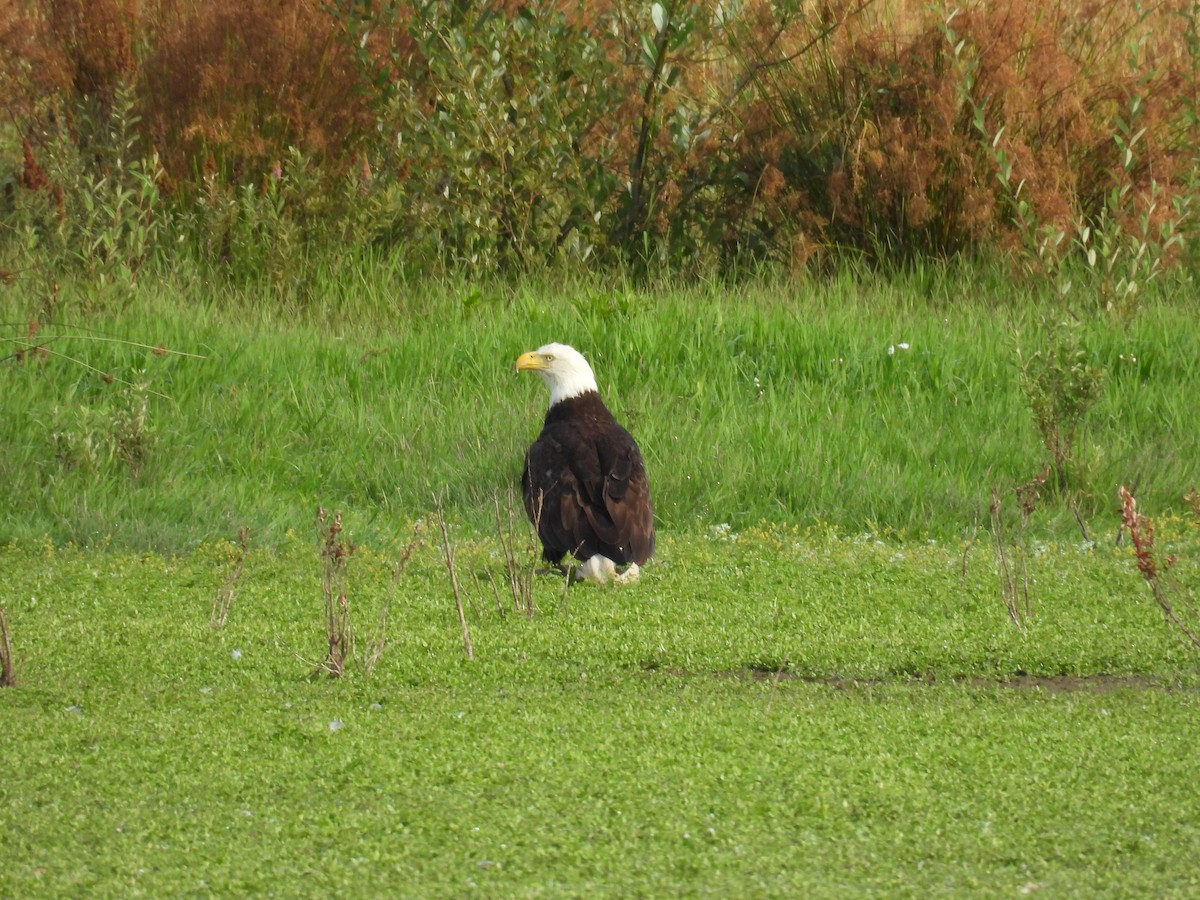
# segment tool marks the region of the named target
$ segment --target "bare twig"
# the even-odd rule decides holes
[[[122,345],[137,349],[151,350],[157,356],[165,356],[169,355],[195,359],[207,359],[207,356],[172,349],[162,345],[151,345],[140,342],[97,334],[61,332],[45,336],[44,341],[74,338],[82,339],[94,343],[110,343]],[[28,342],[36,333],[25,338],[20,337],[3,339],[28,351],[37,349],[35,345]],[[15,327],[8,323],[0,323],[0,327]],[[43,326],[38,323],[38,331]],[[1,362],[11,357],[3,357]]]
[[[16,686],[16,678],[12,647],[11,636],[3,608],[0,606],[0,687]]]
[[[1026,530],[1040,498],[1041,491],[1052,471],[1048,467],[1028,482],[1018,485],[1013,491],[1019,506],[1019,517],[1015,532],[1011,537],[1007,533],[1002,511],[1003,501],[999,491],[993,490],[989,513],[992,533],[995,545],[1002,600],[1011,619],[1018,628],[1024,630],[1026,621],[1032,614]]]
[[[385,650],[387,642],[387,628],[390,603],[386,600],[381,609],[375,632],[367,643],[366,647],[357,661],[363,672],[369,675]]]
[[[416,548],[425,544],[422,536],[423,526],[419,521],[413,525],[413,536],[402,552],[397,564],[392,570],[391,584],[393,588],[404,572],[411,557]]]
[[[43,344],[32,344],[14,340],[17,345],[27,349],[45,353],[50,356],[57,357],[79,366],[86,370],[98,375],[107,383],[117,383],[127,387],[139,387],[133,383],[109,373],[87,363],[82,360],[51,349]],[[168,395],[147,388],[146,392],[165,400],[174,403],[174,399]]]
[[[442,543],[444,558],[450,578],[462,634],[465,653],[469,660],[474,660],[474,652],[456,571],[453,548],[450,540],[440,497],[435,498],[436,511],[442,535]]]
[[[1010,618],[1018,628],[1023,628],[1018,600],[1019,590],[1013,564],[1009,560],[1008,547],[1004,532],[1003,520],[1001,514],[1002,501],[999,494],[993,490],[992,500],[989,510],[1000,582],[1001,597]]]
[[[770,682],[770,688],[767,701],[764,710],[764,717],[769,716],[771,712],[777,689],[783,674],[784,668],[784,664],[782,664],[771,673]]]
[[[1071,501],[1071,510],[1080,529],[1083,541],[1089,545],[1095,545],[1091,539],[1079,508],[1078,499],[1073,497]]]
[[[563,586],[562,593],[559,604],[559,612],[564,615],[568,612],[567,604],[572,578],[571,570],[569,566],[563,571]]]
[[[532,518],[532,531],[530,539],[528,556],[529,560],[529,566],[527,572],[527,582],[529,586],[528,601],[526,605],[526,613],[529,618],[533,618],[535,611],[532,592],[532,586],[536,572],[538,557],[537,549],[544,506],[545,494],[539,489],[534,507]],[[569,586],[569,579],[566,579],[566,586]]]
[[[345,674],[346,661],[353,658],[353,633],[349,609],[349,601],[345,585],[345,564],[356,548],[352,543],[340,539],[343,528],[341,511],[335,513],[330,522],[324,508],[318,507],[317,520],[321,535],[322,589],[325,605],[325,620],[328,649],[326,658],[317,670],[337,679]]]
[[[508,585],[512,598],[514,610],[532,618],[535,612],[533,597],[534,566],[536,565],[536,556],[532,545],[529,549],[531,563],[527,568],[519,562],[516,547],[517,524],[515,511],[516,499],[510,487],[508,495],[507,529],[503,523],[498,495],[494,495],[494,511],[496,532],[504,558]],[[540,517],[540,498],[535,513],[535,523]]]
[[[964,532],[964,541],[963,554],[961,568],[961,580],[965,582],[968,574],[968,559],[970,552],[977,542],[978,526],[978,512],[976,512],[976,517],[969,529]]]
[[[219,628],[224,626],[236,596],[239,583],[245,567],[248,545],[248,529],[244,526],[239,530],[237,548],[232,567],[213,596],[210,612],[210,627]]]
[[[387,644],[387,630],[391,600],[389,596],[381,607],[375,631],[356,661],[363,672],[369,675],[382,656]],[[394,591],[415,549],[424,543],[421,533],[422,529],[421,523],[417,522],[413,528],[413,536],[402,552],[396,565],[392,568],[390,586]]]
[[[495,575],[490,566],[487,571],[488,577],[492,588],[493,596],[495,601],[498,614],[502,620],[505,617],[507,612],[501,599],[499,587],[496,580]]]

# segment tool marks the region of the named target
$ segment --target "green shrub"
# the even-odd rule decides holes
[[[13,272],[30,256],[55,275],[66,268],[119,295],[148,264],[189,252],[221,263],[235,279],[261,278],[289,297],[301,294],[316,257],[392,252],[410,269],[457,273],[512,272],[581,264],[698,274],[765,262],[800,270],[858,258],[884,268],[959,257],[1007,257],[1016,271],[1041,274],[1075,258],[1089,263],[1104,307],[1130,314],[1147,282],[1175,266],[1195,267],[1197,21],[1194,3],[1167,3],[1149,9],[1109,0],[1049,7],[1035,2],[913,8],[896,3],[769,4],[760,0],[659,2],[551,0],[462,4],[451,0],[212,3],[196,9],[127,7],[115,0],[36,1],[0,15],[0,82],[12,124],[0,137],[4,161],[3,266]]]
[[[47,286],[62,275],[73,275],[89,286],[86,306],[127,301],[144,267],[159,255],[170,232],[171,215],[160,186],[164,173],[156,155],[142,153],[132,90],[119,85],[111,104],[81,101],[68,119],[54,118],[55,129],[46,132],[39,152],[25,139],[21,190],[11,190],[12,200],[0,228],[0,257],[17,271],[35,274]]]
[[[1064,492],[1071,484],[1083,488],[1086,480],[1078,470],[1078,444],[1087,414],[1099,398],[1104,384],[1105,371],[1092,362],[1082,340],[1082,324],[1077,318],[1067,315],[1049,323],[1044,345],[1028,356],[1020,357],[1020,385],[1053,468],[1055,487]]]

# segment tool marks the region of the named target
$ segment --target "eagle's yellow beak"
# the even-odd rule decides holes
[[[534,351],[530,351],[523,354],[516,360],[515,367],[518,372],[528,370],[542,370],[546,368],[546,363],[543,357]]]

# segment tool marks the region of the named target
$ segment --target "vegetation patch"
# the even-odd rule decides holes
[[[128,289],[184,255],[239,283],[253,282],[301,302],[312,301],[309,280],[324,267],[379,253],[412,274],[539,272],[561,264],[698,276],[770,268],[828,273],[852,261],[880,268],[981,255],[1005,261],[1015,273],[1055,271],[1064,259],[1084,259],[1101,282],[1104,309],[1135,310],[1150,280],[1195,262],[1197,12],[1190,1],[1136,6],[1123,2],[907,4],[887,0],[806,6],[760,2],[485,2],[214,2],[197,11],[159,2],[133,7],[109,0],[36,1],[8,7],[0,18],[0,85],[7,117],[0,131],[0,167],[6,186],[0,230],[0,267],[5,277],[39,284],[52,308],[65,271],[102,286],[102,303],[119,305]]]
[[[388,641],[372,667],[346,666],[342,679],[312,678],[312,662],[327,651],[321,548],[306,538],[247,553],[234,612],[218,630],[210,625],[212,594],[229,576],[230,547],[205,544],[184,555],[89,551],[22,542],[2,549],[9,625],[24,669],[20,686],[1,691],[0,889],[4,894],[249,892],[366,889],[372,892],[618,894],[752,889],[763,894],[958,891],[996,896],[1037,889],[1170,895],[1194,890],[1197,675],[1195,650],[1170,627],[1140,581],[1132,550],[1047,544],[1030,561],[1039,599],[1024,629],[1014,627],[997,588],[994,555],[977,548],[964,575],[961,546],[771,527],[741,531],[734,540],[702,532],[669,534],[637,585],[564,587],[555,575],[533,579],[535,614],[463,595],[475,659],[463,654],[459,614],[440,546],[416,545],[399,582],[393,576],[404,547],[359,546],[341,584],[363,621],[387,606]],[[499,538],[450,522],[461,580],[485,585],[508,568]],[[1163,523],[1158,534],[1186,560],[1200,557],[1195,531]]]
[[[496,503],[517,485],[523,456],[544,414],[544,395],[511,372],[518,353],[553,338],[569,338],[595,362],[603,398],[643,446],[660,529],[730,528],[732,534],[764,521],[944,539],[973,535],[977,545],[998,538],[1009,550],[1013,588],[1020,594],[1020,558],[1038,539],[1109,534],[1119,524],[1118,487],[1130,488],[1149,517],[1192,515],[1186,491],[1197,484],[1194,385],[1200,382],[1200,344],[1188,291],[1164,292],[1132,321],[1097,312],[1071,330],[1070,352],[1060,364],[1104,372],[1086,406],[1031,403],[1022,363],[1032,347],[1059,346],[1057,292],[1031,296],[1026,285],[986,270],[948,274],[935,283],[844,276],[834,281],[646,289],[582,278],[486,288],[443,285],[396,293],[389,271],[367,268],[350,281],[331,278],[317,288],[330,302],[306,313],[262,307],[252,290],[210,293],[203,285],[170,281],[137,289],[137,310],[93,316],[86,326],[47,322],[31,337],[26,311],[37,299],[16,289],[0,296],[11,303],[0,337],[11,350],[0,366],[0,470],[11,515],[0,521],[0,537],[180,551],[204,541],[232,540],[246,527],[259,546],[274,546],[290,533],[310,533],[316,506],[339,511],[359,542],[406,541],[417,519],[433,525],[438,496],[448,517],[481,532],[496,530]],[[1065,480],[1050,479],[1032,508],[1013,492],[1059,460]],[[1069,455],[1047,439],[1045,423],[1071,435]]]

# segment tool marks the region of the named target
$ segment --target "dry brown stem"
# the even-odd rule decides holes
[[[1149,586],[1153,596],[1166,618],[1194,646],[1200,650],[1200,641],[1196,620],[1200,620],[1200,615],[1194,605],[1177,596],[1178,592],[1169,588],[1165,574],[1174,566],[1176,558],[1169,556],[1162,560],[1161,566],[1154,552],[1154,522],[1138,511],[1135,497],[1126,487],[1120,486],[1118,495],[1121,505],[1122,525],[1128,532],[1133,545],[1138,569]]]
[[[469,660],[474,660],[474,652],[468,623],[466,617],[462,593],[460,589],[456,568],[453,548],[449,535],[440,497],[435,499],[437,515],[442,536],[442,543],[443,555],[450,579],[461,629],[465,653]]]
[[[16,678],[11,639],[9,628],[3,607],[0,607],[0,687],[16,686]]]

